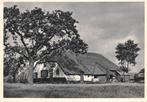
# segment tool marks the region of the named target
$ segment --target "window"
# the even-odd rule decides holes
[[[95,75],[94,78],[98,78],[99,77]]]
[[[61,74],[59,73],[59,69],[57,67],[56,74],[57,75]]]
[[[46,64],[44,64],[44,67],[46,67]]]

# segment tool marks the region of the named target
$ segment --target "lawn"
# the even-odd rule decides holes
[[[143,98],[144,96],[144,84],[134,83],[119,83],[101,84],[35,84],[31,85],[27,84],[20,84],[16,83],[14,84],[4,83],[4,97],[7,98]]]

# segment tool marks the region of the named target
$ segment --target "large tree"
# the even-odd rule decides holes
[[[38,64],[36,62],[46,61],[50,58],[56,55],[56,56],[60,54],[66,50],[71,50],[76,53],[82,53],[82,54],[87,52],[88,45],[81,39],[76,28],[78,21],[75,20],[72,16],[72,12],[67,11],[67,12],[62,11],[60,10],[56,10],[52,12],[46,12],[44,11],[40,8],[35,7],[35,8],[31,10],[27,10],[23,12],[20,12],[19,8],[15,5],[13,7],[7,8],[9,7],[4,7],[4,48],[6,49],[8,48],[17,53],[24,58],[29,62],[29,71],[28,82],[32,84],[33,82],[33,71],[35,64]]]
[[[121,66],[120,67],[122,71],[128,73],[129,69],[129,65],[132,64],[135,66],[136,64],[135,58],[136,60],[136,58],[139,54],[138,53],[140,49],[138,46],[139,45],[133,42],[135,41],[131,40],[129,40],[124,43],[119,43],[116,48],[116,52],[114,53],[116,53],[116,57],[119,61],[119,63]]]

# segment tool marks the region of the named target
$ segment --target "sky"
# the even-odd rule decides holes
[[[144,68],[144,3],[140,2],[86,2],[73,2],[75,3],[69,2],[65,2],[59,3],[61,2],[56,3],[52,2],[27,2],[5,2],[4,5],[5,6],[9,7],[14,5],[18,5],[18,8],[19,6],[21,12],[22,12],[26,10],[30,10],[34,8],[35,7],[39,7],[46,11],[50,11],[51,12],[54,10],[72,11],[73,13],[73,18],[80,22],[77,26],[78,31],[81,37],[88,45],[88,52],[92,52],[101,54],[113,62],[118,65],[118,61],[115,56],[115,49],[118,43],[123,43],[129,39],[134,40],[135,43],[138,43],[141,50],[139,51],[139,55],[136,60],[137,63],[136,66],[131,66],[130,69],[131,72],[136,72],[140,71],[140,69]]]

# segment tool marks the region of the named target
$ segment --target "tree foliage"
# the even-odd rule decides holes
[[[131,40],[126,41],[123,45],[123,43],[119,43],[116,48],[116,53],[115,51],[116,55],[117,60],[118,58],[119,63],[121,66],[122,71],[127,72],[128,72],[129,68],[129,64],[135,65],[136,63],[136,61],[135,60],[138,55],[138,53],[140,49],[138,46],[139,45],[133,42],[135,41]]]
[[[24,58],[29,61],[30,68],[28,80],[31,84],[33,79],[32,80],[33,74],[32,76],[34,64],[37,60],[37,62],[42,61],[48,61],[45,59],[55,56],[60,55],[66,50],[71,50],[76,53],[82,53],[82,54],[87,52],[88,46],[80,37],[76,28],[78,21],[75,20],[72,16],[72,12],[67,11],[67,12],[62,11],[60,10],[56,10],[52,12],[46,12],[41,9],[42,8],[35,7],[35,8],[31,10],[27,10],[23,12],[20,12],[19,8],[15,5],[13,7],[7,8],[9,7],[4,7],[4,42],[5,48],[8,48],[15,52],[19,54]],[[13,40],[14,41],[10,43],[9,38],[10,40],[10,36]]]
[[[4,56],[4,76],[11,76],[12,77],[12,81],[15,82],[16,82],[16,75],[19,71],[20,70],[25,66],[24,58],[22,56],[18,56],[17,53],[16,53],[9,49],[7,49]]]

